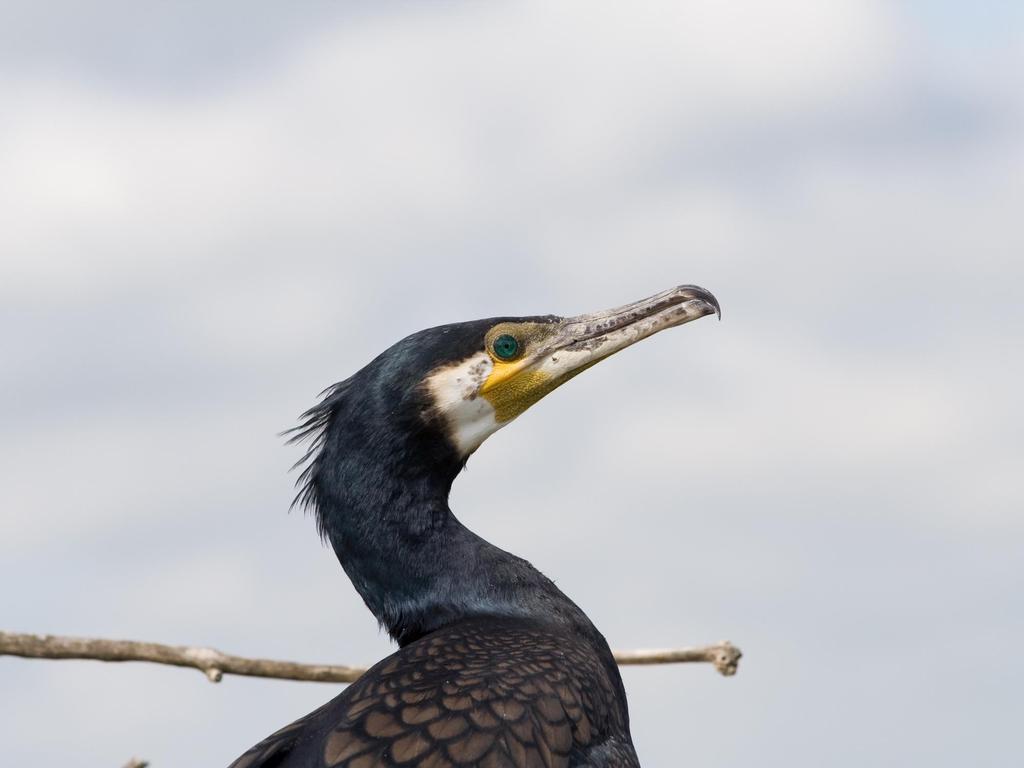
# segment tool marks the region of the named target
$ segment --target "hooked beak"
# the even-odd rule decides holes
[[[719,303],[709,291],[694,285],[682,285],[635,302],[609,310],[560,319],[528,348],[523,357],[494,371],[481,388],[480,393],[493,405],[498,423],[507,422],[559,386],[587,368],[625,348],[662,330],[684,324],[711,314],[721,315]]]
[[[684,324],[710,314],[722,315],[718,301],[709,291],[694,285],[683,285],[662,292],[642,300],[609,310],[565,319],[563,325],[562,349],[571,352],[581,351],[594,353],[595,362],[662,330]]]

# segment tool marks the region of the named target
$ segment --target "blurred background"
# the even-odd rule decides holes
[[[277,437],[327,387],[409,332],[441,323],[505,314],[572,314],[620,304],[686,281],[714,290],[725,314],[653,338],[573,381],[490,440],[455,486],[451,505],[468,526],[540,567],[586,610],[616,649],[699,644],[730,638],[747,654],[735,679],[696,665],[625,669],[637,751],[646,766],[1002,766],[1019,764],[1024,676],[1024,509],[1022,429],[1024,226],[1024,5],[1008,2],[563,2],[78,2],[0,3],[0,629],[211,645],[229,652],[308,661],[372,663],[392,649],[304,515],[288,511],[296,450]],[[232,678],[214,687],[195,670],[0,658],[0,737],[7,765],[115,766],[138,754],[157,768],[224,765],[255,741],[334,696],[339,686]]]

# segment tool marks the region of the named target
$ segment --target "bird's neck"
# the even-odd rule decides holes
[[[348,576],[376,618],[401,645],[458,620],[481,616],[515,616],[559,623],[584,632],[596,632],[583,612],[550,581],[526,561],[497,548],[460,524],[447,505],[451,484],[461,465],[449,466],[414,458],[401,452],[352,451],[351,443],[331,445],[328,441],[317,481],[319,522]]]

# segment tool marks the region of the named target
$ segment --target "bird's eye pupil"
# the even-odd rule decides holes
[[[518,354],[519,348],[519,344],[515,337],[508,334],[504,334],[495,339],[493,346],[495,354],[500,358],[504,360],[508,360],[513,358]]]

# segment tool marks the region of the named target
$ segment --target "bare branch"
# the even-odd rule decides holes
[[[86,659],[113,662],[139,661],[193,668],[202,671],[211,682],[219,682],[224,674],[320,682],[353,682],[365,672],[365,668],[334,665],[312,664],[234,656],[206,647],[176,646],[148,642],[0,632],[0,655],[50,659]],[[667,650],[615,652],[615,659],[621,665],[640,665],[697,662],[712,663],[721,674],[728,676],[735,674],[741,651],[726,641],[712,646]]]
[[[0,632],[0,655],[11,655],[30,658],[65,659],[89,659],[114,662],[139,661],[194,668],[200,670],[213,682],[219,682],[224,673],[262,677],[325,682],[353,682],[366,670],[359,668],[331,665],[316,665],[282,661],[248,658],[226,654],[211,648],[167,645],[147,642]]]
[[[693,648],[651,650],[615,651],[614,656],[618,665],[645,665],[697,662],[712,663],[723,676],[731,676],[736,674],[742,652],[728,641],[723,641],[715,645]]]

